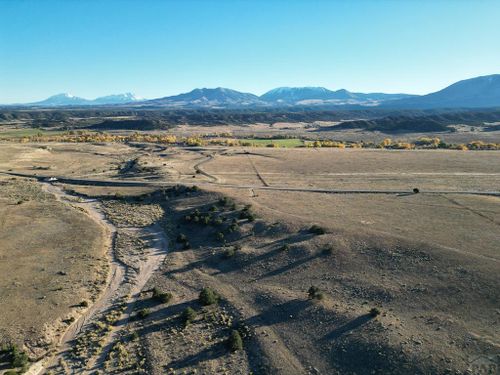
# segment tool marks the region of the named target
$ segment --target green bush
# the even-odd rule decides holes
[[[321,292],[319,288],[315,286],[311,286],[308,291],[309,300],[310,299],[314,299],[321,300],[324,298],[324,294]]]
[[[206,306],[215,304],[218,302],[219,298],[218,294],[213,290],[210,288],[203,288],[199,295],[199,301],[202,305]]]
[[[290,249],[290,245],[288,244],[284,244],[281,248],[282,251],[289,251]]]
[[[153,290],[152,298],[157,301],[161,302],[162,303],[168,303],[172,298],[172,294],[168,292],[163,292],[159,290],[159,289],[155,287]]]
[[[216,239],[219,241],[223,241],[224,239],[224,233],[220,232],[216,233]]]
[[[184,325],[186,326],[192,322],[196,317],[197,315],[195,310],[190,307],[188,307],[182,312],[181,316],[181,319]]]
[[[11,358],[11,366],[15,368],[19,368],[26,369],[27,365],[28,365],[29,359],[28,355],[24,352],[19,350],[17,346],[13,345],[14,346],[11,346],[10,354]]]
[[[229,338],[228,343],[229,349],[233,352],[239,351],[243,349],[243,341],[240,334],[237,330],[232,330],[231,334]]]
[[[137,315],[140,319],[144,319],[145,318],[151,314],[151,312],[148,308],[144,308],[140,310],[139,310],[137,314]]]
[[[371,315],[369,316],[375,317],[381,314],[381,311],[376,307],[372,307],[374,308],[371,308],[369,314]]]
[[[309,228],[309,232],[313,234],[321,235],[326,233],[325,229],[315,224]]]
[[[224,257],[228,259],[228,258],[232,258],[235,254],[236,253],[234,248],[230,248],[226,249],[224,253]]]
[[[186,235],[181,233],[177,236],[176,241],[179,243],[183,243],[187,242],[187,237]]]

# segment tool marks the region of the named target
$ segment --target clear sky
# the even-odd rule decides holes
[[[150,99],[188,91],[196,87],[225,87],[258,94],[279,86],[324,86],[331,89],[345,88],[352,91],[369,92],[404,92],[421,94],[437,90],[458,80],[500,72],[500,1],[430,0],[310,1],[278,0],[177,1],[77,0],[0,0],[0,103],[27,102],[41,99],[62,92],[89,98],[115,93],[131,92]]]

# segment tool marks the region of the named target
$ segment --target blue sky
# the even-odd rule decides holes
[[[88,98],[130,91],[149,99],[188,91],[196,87],[227,87],[258,94],[279,86],[324,86],[331,89],[345,88],[352,91],[370,92],[377,91],[391,92],[426,93],[437,90],[458,80],[486,74],[500,73],[500,1],[430,0],[313,1],[276,0],[178,1],[77,0],[51,1],[0,0],[0,103],[26,102],[41,99],[60,92],[67,92]]]

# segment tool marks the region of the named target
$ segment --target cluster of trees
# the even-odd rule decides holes
[[[438,138],[433,138],[423,137],[413,142],[394,141],[388,137],[379,143],[369,142],[349,142],[325,140],[317,140],[304,143],[306,147],[314,147],[355,148],[372,148],[395,149],[407,150],[416,149],[442,149],[465,150],[500,150],[500,143],[488,143],[480,141],[473,141],[463,144],[459,144],[447,143]]]
[[[27,136],[19,138],[7,138],[3,140],[18,141],[22,143],[35,142],[58,142],[83,143],[120,142],[120,143],[139,142],[198,147],[210,145],[216,145],[232,147],[238,146],[245,147],[281,147],[278,143],[270,142],[269,144],[252,142],[251,140],[209,135],[205,136],[178,137],[173,134],[164,133],[158,134],[136,132],[129,135],[121,135],[104,132],[93,132],[85,130],[72,130],[51,135],[40,133],[33,136]],[[372,142],[353,142],[329,140],[330,139],[305,140],[303,146],[314,148],[324,147],[329,148],[377,148],[409,150],[414,149],[444,149],[467,150],[500,150],[500,143],[491,143],[479,141],[472,141],[468,143],[459,144],[447,143],[439,138],[422,137],[413,142],[397,141],[387,138],[378,143]],[[268,138],[272,141],[277,138]]]

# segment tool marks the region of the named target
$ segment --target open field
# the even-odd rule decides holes
[[[2,343],[12,342],[19,345],[25,343],[34,359],[53,348],[68,325],[85,307],[82,302],[91,303],[103,288],[106,280],[107,272],[107,264],[105,252],[104,229],[89,217],[76,209],[58,202],[52,195],[44,191],[34,182],[7,179],[2,177],[0,181],[0,275],[0,335]]]
[[[107,373],[188,373],[346,374],[464,373],[478,355],[500,356],[500,334],[498,330],[500,213],[500,151],[326,149],[249,147],[181,147],[142,143],[130,144],[21,144],[5,143],[0,145],[0,170],[4,172],[63,178],[61,186],[72,194],[83,194],[85,204],[93,204],[117,233],[113,253],[125,271],[113,294],[97,300],[97,309],[65,343],[65,348],[50,361],[50,368],[57,374],[84,368],[83,374],[106,368]],[[203,306],[197,299],[203,287],[214,289],[220,297],[219,303]],[[243,336],[244,349],[232,353],[225,345],[234,328]],[[190,306],[196,314],[185,327],[181,315]],[[153,288],[172,295],[163,301],[153,295]],[[69,196],[56,204],[71,213]],[[169,251],[163,262],[166,238],[170,238]],[[318,287],[317,295],[307,296],[310,286]],[[92,220],[86,228],[95,235]],[[308,230],[315,223],[321,231]],[[381,314],[368,313],[376,307]],[[93,236],[83,233],[88,242]]]

